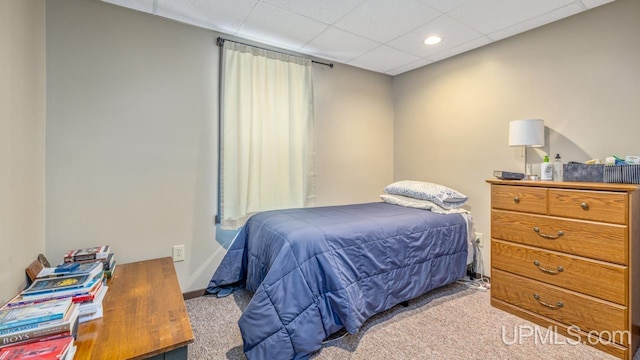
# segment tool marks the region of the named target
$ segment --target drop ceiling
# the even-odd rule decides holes
[[[614,0],[102,0],[107,2],[212,30],[239,38],[323,59],[347,64],[392,76],[430,64],[607,3]],[[438,45],[427,46],[423,43],[426,37],[435,33],[443,39]]]

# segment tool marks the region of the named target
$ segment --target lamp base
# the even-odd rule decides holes
[[[524,175],[526,176],[522,179],[525,180],[539,180],[539,176],[534,174],[530,175]]]

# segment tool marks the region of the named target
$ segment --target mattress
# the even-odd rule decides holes
[[[453,282],[465,276],[469,243],[467,218],[460,214],[438,214],[428,211],[384,203],[369,203],[339,206],[269,211],[253,215],[240,231],[212,278],[207,291],[214,294],[226,287],[243,286],[255,293],[238,322],[244,342],[244,352],[248,359],[305,359],[321,348],[323,339],[344,327],[349,333],[356,333],[366,319],[401,302],[412,299],[433,289]]]

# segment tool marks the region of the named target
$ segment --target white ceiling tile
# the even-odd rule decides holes
[[[244,20],[259,1],[255,0],[184,0],[180,1],[170,0],[157,0],[157,15],[166,17],[194,25],[232,34],[236,33]]]
[[[137,0],[133,1],[129,0],[102,0],[102,1],[129,8],[136,10],[145,12],[149,13],[153,13],[153,6],[154,0]]]
[[[387,46],[383,45],[349,62],[348,64],[383,73],[396,68],[421,60],[416,56],[391,48]]]
[[[465,52],[485,45],[491,42],[490,40],[485,37],[480,38],[476,39],[449,49],[435,54],[429,57],[433,62],[442,60],[446,58],[454,56]]]
[[[327,25],[264,3],[259,3],[253,10],[247,18],[244,24],[236,34],[243,37],[253,40],[263,42],[270,45],[278,46],[288,49],[296,50],[314,38],[328,27]]]
[[[426,59],[421,59],[419,60],[408,64],[385,72],[386,74],[394,76],[397,75],[401,74],[408,71],[416,69],[429,64],[433,62],[433,61]]]
[[[365,0],[342,0],[338,1],[334,0],[262,0],[265,2],[309,18],[328,24],[332,24],[352,10]]]
[[[608,3],[614,1],[612,0],[582,0],[582,2],[588,8],[592,8]]]
[[[478,32],[451,18],[445,15],[440,17],[429,23],[403,36],[388,43],[390,46],[421,57],[428,57],[439,52],[450,49],[461,44],[474,40],[482,36]],[[442,42],[436,45],[428,46],[423,43],[426,38],[431,35],[437,35],[442,38]]]
[[[395,75],[490,43],[613,1],[609,0],[323,0],[101,0],[109,3],[153,14],[232,35],[238,39],[251,41],[336,61],[344,62],[370,70]],[[443,42],[433,47],[422,44],[426,37],[435,33],[443,37]]]
[[[534,1],[528,0],[484,0],[482,1],[472,1],[450,12],[448,15],[454,18],[485,34],[509,27],[567,5],[573,2],[573,0],[538,0]]]
[[[334,24],[337,27],[376,41],[385,42],[395,38],[435,18],[442,13],[421,3],[414,0],[396,0],[392,1],[384,0],[370,0],[365,2],[340,20]]]
[[[380,45],[379,43],[350,33],[336,28],[331,27],[300,49],[302,52],[337,61],[346,62],[367,52]]]
[[[421,0],[423,3],[440,11],[446,13],[469,2],[471,0]]]
[[[532,29],[578,13],[583,10],[576,2],[569,5],[537,17],[497,31],[486,35],[490,38],[495,41],[503,39]]]

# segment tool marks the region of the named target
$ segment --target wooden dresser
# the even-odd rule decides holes
[[[491,281],[491,305],[566,335],[570,341],[578,340],[623,359],[632,359],[640,340],[640,186],[627,184],[567,182],[486,180],[491,184]]]
[[[136,359],[171,360],[188,358],[188,345],[194,338],[189,318],[180,288],[172,259],[167,257],[150,260],[118,265],[113,276],[107,283],[109,288],[103,301],[103,318],[80,324],[76,341],[77,349],[75,359],[90,360],[113,360]]]

